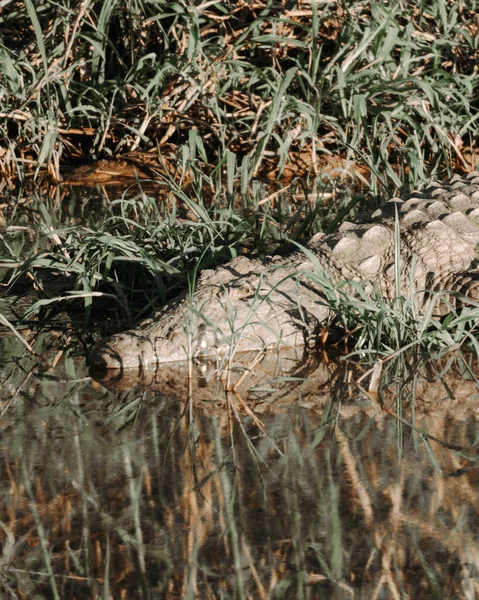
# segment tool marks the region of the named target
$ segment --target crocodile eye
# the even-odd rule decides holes
[[[246,298],[255,294],[249,281],[234,281],[230,286],[230,291],[234,293],[234,297],[239,299]]]

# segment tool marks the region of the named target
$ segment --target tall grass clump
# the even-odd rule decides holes
[[[187,196],[178,184],[171,182],[170,195],[161,200],[134,189],[113,200],[103,198],[102,202],[93,194],[88,198],[84,207],[80,208],[81,196],[75,196],[71,206],[61,201],[61,195],[52,200],[34,192],[28,199],[20,194],[17,199],[18,212],[13,211],[8,216],[5,229],[0,230],[0,265],[3,291],[17,293],[36,291],[26,317],[51,308],[57,314],[59,304],[77,311],[83,303],[85,312],[82,318],[87,322],[92,315],[93,304],[114,309],[115,327],[130,326],[141,316],[146,316],[155,308],[171,299],[187,287],[190,271],[214,267],[237,256],[238,252],[258,253],[284,235],[269,205],[258,206],[256,213],[240,213],[235,211],[232,203],[222,195],[210,200],[203,197],[200,186],[197,195]],[[256,241],[256,247],[251,246],[253,237]]]

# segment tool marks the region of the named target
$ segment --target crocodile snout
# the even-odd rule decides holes
[[[185,341],[180,339],[174,341],[140,334],[131,331],[112,336],[100,342],[91,352],[87,362],[90,369],[101,372],[114,369],[122,371],[136,369],[140,374],[155,368],[160,364],[183,360],[186,360]]]
[[[121,370],[130,369],[147,370],[152,364],[156,362],[152,345],[150,339],[128,332],[109,337],[98,344],[92,351],[88,359],[88,363],[91,369],[102,370],[120,369]]]
[[[95,346],[90,353],[87,359],[87,366],[96,373],[102,373],[111,369],[124,369],[124,360],[118,352],[108,344],[108,341],[104,341]]]

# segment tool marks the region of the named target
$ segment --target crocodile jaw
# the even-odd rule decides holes
[[[100,342],[92,351],[88,360],[89,367],[98,372],[114,369],[123,371],[134,369],[141,373],[157,368],[168,363],[190,360],[219,359],[239,353],[255,351],[259,352],[273,348],[303,346],[316,338],[317,328],[322,319],[315,319],[316,315],[304,322],[301,315],[294,316],[290,311],[286,311],[277,305],[265,306],[254,315],[259,319],[232,331],[225,328],[220,330],[203,321],[197,323],[192,333],[188,335],[183,328],[185,317],[181,318],[181,313],[175,314],[175,327],[171,327],[171,316],[143,328],[114,335]],[[226,322],[226,315],[222,315],[222,322]]]
[[[89,368],[100,371],[110,369],[136,369],[141,372],[154,368],[160,363],[164,363],[187,360],[186,336],[183,344],[179,343],[173,344],[163,339],[161,343],[162,349],[161,353],[157,352],[155,345],[155,338],[149,337],[132,332],[125,332],[110,337],[104,340],[93,349],[88,359]]]
[[[194,336],[180,335],[176,334],[173,341],[162,335],[161,327],[157,335],[151,331],[139,333],[131,331],[115,335],[103,340],[93,349],[88,358],[88,365],[93,371],[101,373],[107,370],[134,370],[143,373],[167,364],[186,360],[221,359],[230,353],[256,352],[271,348],[304,346],[309,336],[304,329],[293,325],[289,327],[282,327],[280,335],[272,334],[270,330],[259,327],[246,328],[243,336],[233,342],[231,336],[220,335],[208,327],[199,327]]]

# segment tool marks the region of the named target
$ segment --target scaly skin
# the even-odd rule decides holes
[[[182,297],[136,329],[115,335],[103,341],[92,351],[89,362],[96,369],[135,369],[142,372],[168,362],[276,347],[306,345],[314,342],[329,316],[327,280],[337,283],[344,281],[368,282],[366,290],[378,287],[389,300],[394,297],[396,288],[394,262],[394,216],[397,208],[400,220],[401,289],[406,294],[411,280],[420,306],[432,297],[424,291],[456,291],[474,300],[479,299],[478,247],[479,243],[479,174],[472,174],[465,178],[456,177],[447,183],[434,183],[421,192],[415,192],[406,202],[394,198],[365,223],[344,223],[337,234],[317,235],[311,240],[305,252],[299,251],[287,257],[276,257],[270,263],[240,257],[217,269],[203,272],[193,298]],[[435,313],[445,313],[448,303],[442,302]],[[443,296],[453,304],[455,298]]]

